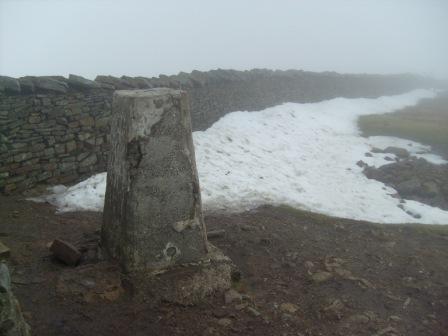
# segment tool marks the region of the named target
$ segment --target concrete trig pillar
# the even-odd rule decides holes
[[[111,138],[102,231],[102,247],[106,254],[119,261],[123,268],[127,271],[149,270],[165,268],[172,265],[197,262],[207,254],[207,246],[206,233],[201,211],[201,200],[192,138],[189,108],[186,93],[180,90],[162,89],[116,91],[113,98]]]

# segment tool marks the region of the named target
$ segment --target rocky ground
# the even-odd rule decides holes
[[[435,99],[424,99],[415,106],[408,107],[390,114],[362,116],[357,123],[365,136],[371,136],[382,135],[399,137],[416,141],[431,146],[433,151],[448,161],[448,91],[439,93]],[[394,188],[398,192],[397,197],[418,201],[433,206],[448,210],[448,164],[438,165],[430,163],[425,160],[412,157],[406,149],[397,147],[389,147],[383,150],[373,149],[372,152],[393,153],[396,160],[390,158],[391,163],[378,168],[369,167],[361,160],[357,164],[364,167],[364,174],[369,178],[378,180]]]
[[[390,186],[396,190],[401,198],[415,200],[433,206],[448,210],[448,164],[440,165],[432,164],[423,159],[410,158],[406,158],[379,168],[367,167],[364,170],[365,175],[369,178],[378,180]]]
[[[16,197],[0,197],[0,238],[11,250],[10,262],[13,290],[21,303],[25,318],[29,323],[35,335],[323,335],[448,335],[448,227],[423,225],[381,225],[322,216],[285,208],[267,207],[240,214],[205,216],[208,229],[215,232],[212,242],[233,259],[241,274],[241,279],[235,282],[233,291],[211,298],[209,302],[194,306],[183,306],[166,303],[139,302],[121,279],[117,267],[106,263],[98,263],[96,249],[101,217],[99,213],[69,213],[57,215],[53,206],[25,201]],[[74,244],[84,254],[79,266],[67,266],[53,259],[48,247],[55,238],[61,238]]]

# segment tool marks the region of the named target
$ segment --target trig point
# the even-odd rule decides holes
[[[201,201],[192,136],[189,108],[186,93],[178,90],[160,88],[147,90],[131,90],[115,91],[113,99],[113,112],[111,131],[111,148],[109,160],[102,232],[102,247],[106,255],[119,261],[123,269],[128,272],[166,269],[173,265],[194,263],[204,259],[208,252],[206,234],[201,211]]]

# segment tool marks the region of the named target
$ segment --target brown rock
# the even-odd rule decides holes
[[[54,255],[57,259],[63,262],[68,265],[73,266],[77,265],[81,257],[81,254],[77,248],[71,244],[65,241],[59,239],[55,239],[51,245],[50,250]]]

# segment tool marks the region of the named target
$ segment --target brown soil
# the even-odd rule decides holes
[[[159,304],[136,302],[128,290],[121,291],[114,283],[114,266],[102,265],[103,272],[95,276],[112,288],[108,291],[89,292],[89,281],[74,291],[61,288],[59,280],[75,274],[88,277],[92,259],[86,258],[81,266],[71,268],[53,260],[47,246],[56,236],[78,245],[91,243],[101,223],[101,213],[70,213],[57,215],[54,208],[47,204],[38,204],[11,197],[0,197],[0,239],[10,247],[14,289],[35,335],[312,335],[448,335],[448,228],[443,226],[403,225],[381,225],[327,217],[285,208],[265,207],[243,214],[206,216],[208,230],[224,229],[226,234],[211,241],[229,255],[240,270],[243,278],[233,286],[243,295],[242,303],[225,305],[222,296],[212,297],[208,303],[187,307],[165,303]]]

